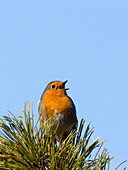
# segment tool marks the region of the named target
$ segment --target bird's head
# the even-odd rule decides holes
[[[65,88],[65,84],[66,84],[68,80],[67,80],[63,82],[61,81],[53,81],[48,84],[45,89],[43,93],[41,98],[46,94],[56,95],[60,96],[67,95],[66,92],[68,89],[69,91],[69,88]]]

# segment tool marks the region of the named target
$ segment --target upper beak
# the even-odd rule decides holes
[[[65,84],[69,81],[67,80],[63,82],[59,87],[61,89],[69,90],[69,88],[65,89]]]

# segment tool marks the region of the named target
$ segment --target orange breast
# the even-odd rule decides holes
[[[51,117],[53,115],[57,113],[61,113],[62,115],[67,116],[70,114],[71,114],[71,109],[72,103],[70,99],[67,95],[61,96],[50,95],[46,94],[43,98],[44,101],[41,107],[42,113],[46,119],[46,117]],[[47,114],[47,115],[45,114],[43,110],[45,107]]]

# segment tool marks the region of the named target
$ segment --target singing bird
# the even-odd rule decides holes
[[[39,102],[39,113],[43,120],[43,122],[52,116],[55,115],[55,122],[56,122],[54,127],[55,129],[57,125],[58,126],[57,129],[56,134],[55,136],[57,140],[64,139],[65,139],[72,129],[76,129],[77,127],[78,122],[76,114],[76,109],[74,104],[72,100],[67,94],[67,90],[70,90],[67,88],[65,88],[65,84],[67,83],[67,80],[63,82],[61,81],[53,81],[48,84],[41,96],[41,98]]]

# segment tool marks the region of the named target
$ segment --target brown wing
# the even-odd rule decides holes
[[[45,120],[47,116],[47,112],[44,104],[43,105],[44,101],[42,100],[39,101],[38,113],[39,111],[40,120],[46,121]]]

